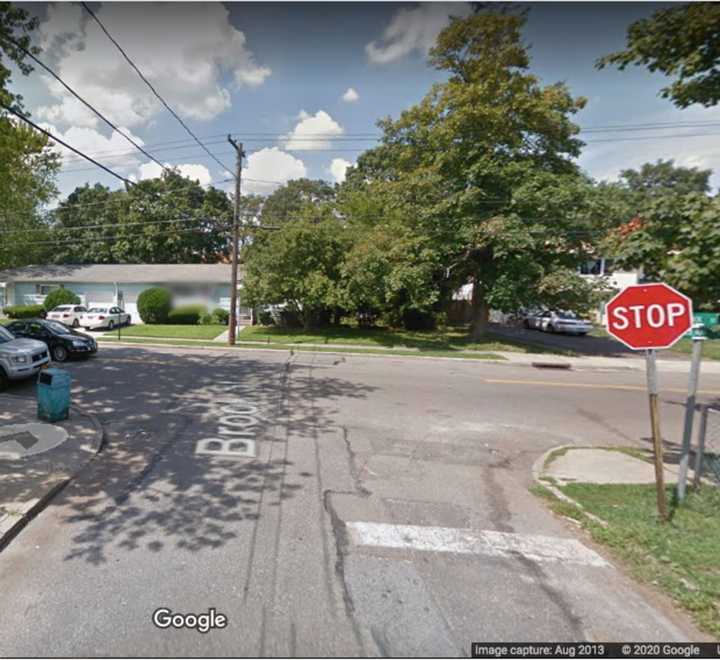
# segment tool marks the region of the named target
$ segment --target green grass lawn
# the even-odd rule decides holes
[[[146,325],[136,325],[121,329],[122,336],[133,337],[153,337],[191,339],[213,339],[226,330],[228,326],[222,325],[180,325],[160,324]]]
[[[467,336],[467,328],[446,328],[433,331],[411,331],[382,328],[361,328],[345,325],[335,327],[323,328],[310,331],[299,328],[283,328],[271,326],[246,326],[238,336],[238,340],[247,342],[311,344],[322,344],[330,346],[354,345],[380,348],[413,349],[425,352],[439,352],[447,353],[477,351],[502,351],[532,353],[550,353],[573,354],[570,352],[518,341],[497,338],[489,334],[486,339],[479,342],[474,341]]]
[[[389,352],[371,346],[358,348],[340,345],[316,348],[308,346],[306,347],[273,342],[269,344],[260,344],[256,342],[238,342],[236,348],[258,348],[302,352],[324,352],[387,356]],[[421,353],[414,350],[402,349],[392,351],[392,356],[437,357],[463,358],[481,360],[504,360],[502,356],[491,352],[469,351],[456,351],[428,350]],[[185,346],[189,347],[208,346],[215,348],[232,348],[224,344],[212,341],[192,341],[180,339],[167,339],[147,337],[127,337],[123,335],[121,343],[154,344],[172,346]],[[105,343],[118,343],[116,334],[101,336],[98,341]]]
[[[699,626],[714,636],[720,639],[720,488],[706,485],[698,491],[690,491],[683,505],[671,504],[671,520],[663,525],[657,521],[655,485],[609,485],[569,484],[559,489],[581,504],[586,510],[607,522],[608,526],[604,527],[583,517],[576,509],[574,517],[578,517],[591,534],[594,540],[609,547],[615,555],[627,563],[636,577],[659,587],[692,614]],[[673,502],[674,488],[668,487],[668,502]]]

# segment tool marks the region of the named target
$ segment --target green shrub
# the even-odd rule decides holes
[[[17,305],[5,307],[3,310],[4,314],[10,318],[15,319],[19,319],[44,317],[45,313],[45,308],[41,305]]]
[[[205,313],[200,316],[198,323],[201,325],[212,325],[217,323],[217,318],[213,315],[215,314]]]
[[[73,292],[67,289],[59,288],[51,291],[46,297],[43,303],[43,306],[46,311],[50,311],[60,305],[79,305],[81,301],[79,297]]]
[[[168,322],[168,317],[172,304],[172,298],[170,292],[165,289],[158,287],[154,287],[145,290],[138,296],[137,305],[138,312],[143,322],[147,324],[162,324]]]
[[[215,320],[216,323],[220,324],[227,325],[229,321],[229,312],[222,308],[217,308],[212,311],[212,316]]]
[[[258,315],[258,320],[261,325],[266,326],[274,325],[275,321],[270,311],[266,310],[261,310]]]
[[[179,307],[170,311],[167,320],[168,324],[189,325],[197,325],[201,317],[207,314],[207,309],[201,305],[189,305]]]

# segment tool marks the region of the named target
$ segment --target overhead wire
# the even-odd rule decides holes
[[[174,110],[170,106],[140,70],[134,62],[116,40],[109,32],[97,16],[89,7],[86,2],[81,2],[82,6],[98,25],[111,42],[115,45],[118,50],[129,64],[162,104],[194,140],[199,145],[200,145],[212,159],[235,178],[235,173],[231,170],[222,162],[207,148]]]

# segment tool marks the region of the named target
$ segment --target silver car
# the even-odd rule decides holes
[[[584,336],[593,329],[592,323],[588,320],[579,318],[575,313],[567,311],[551,311],[547,310],[535,314],[531,314],[526,317],[524,323],[525,327],[551,333],[562,333],[579,335]]]
[[[16,338],[5,328],[0,325],[0,390],[4,389],[10,380],[19,380],[32,377],[49,364],[50,358],[47,346],[42,342],[36,340],[23,338]]]

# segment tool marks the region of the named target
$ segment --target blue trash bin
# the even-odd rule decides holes
[[[71,377],[69,373],[63,370],[55,368],[49,368],[40,372],[37,385],[38,418],[45,421],[54,422],[67,419],[69,415],[70,401]]]

